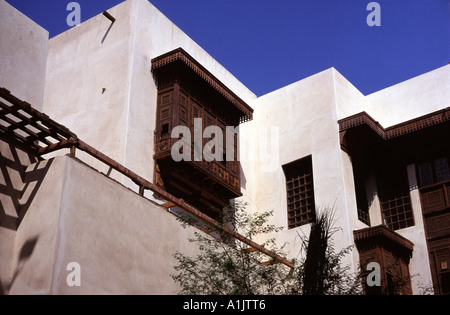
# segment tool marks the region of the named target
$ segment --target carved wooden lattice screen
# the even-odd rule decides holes
[[[382,225],[379,226],[366,228],[361,230],[354,231],[354,238],[360,257],[361,275],[364,293],[368,295],[377,294],[389,295],[398,294],[403,295],[408,294],[412,294],[411,279],[409,271],[409,263],[414,244],[402,236]],[[370,270],[366,267],[371,263],[377,263],[380,267],[380,286],[369,286],[366,280]]]

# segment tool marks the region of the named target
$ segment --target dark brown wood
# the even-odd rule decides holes
[[[359,113],[340,120],[338,121],[340,132],[362,125],[367,125],[384,140],[392,139],[427,128],[441,124],[450,120],[450,107],[444,109],[401,123],[384,129],[381,125],[365,112]],[[341,143],[344,141],[341,138]]]
[[[201,78],[226,98],[243,113],[241,121],[252,120],[253,109],[248,105],[213,75],[185,51],[181,48],[179,48],[174,50],[153,59],[151,68],[153,72],[157,72],[158,69],[173,63],[180,61],[193,71]]]
[[[8,126],[0,125],[0,129],[5,135],[10,134],[16,141],[24,144],[30,147],[35,153],[40,155],[54,151],[68,146],[70,138],[76,139],[76,135],[63,126],[57,123],[44,114],[31,107],[31,105],[15,97],[6,89],[0,87],[0,119],[10,125]]]
[[[446,181],[424,186],[419,189],[421,200],[426,235],[429,254],[429,258],[435,294],[441,294],[450,295],[449,271],[450,261],[450,200],[449,196],[450,188],[450,180]]]
[[[164,208],[170,208],[175,206],[175,203],[171,202],[167,202],[162,205]]]
[[[211,213],[211,209],[220,209],[229,203],[229,200],[241,196],[240,175],[240,166],[236,149],[234,155],[235,161],[222,160],[226,152],[226,126],[238,126],[243,117],[250,117],[253,110],[233,93],[183,50],[177,49],[152,60],[152,71],[157,84],[158,91],[154,154],[155,164],[155,182],[172,194],[184,199],[205,213],[210,213],[219,221],[221,216],[215,210]],[[175,163],[172,158],[172,146],[182,138],[171,138],[171,132],[175,126],[186,126],[191,133],[187,145],[191,151],[188,159]],[[212,161],[207,161],[203,155],[205,145],[212,139],[203,139],[203,133],[208,126],[216,126],[220,128],[223,136],[215,135],[215,139],[222,141],[223,154]],[[237,148],[238,137],[234,133],[229,141],[234,141],[234,148]],[[180,187],[176,180],[183,182],[184,187]],[[190,135],[183,134],[184,140]],[[200,133],[200,140],[195,136]],[[176,173],[181,175],[181,180]],[[198,151],[201,155],[199,160]]]
[[[71,139],[64,140],[59,142],[40,149],[36,152],[40,155],[42,155],[55,151],[65,148],[71,148],[71,153],[73,150],[73,148],[76,140],[73,138],[69,138]]]
[[[73,158],[77,157],[76,156],[76,146],[74,145],[73,144],[70,148],[70,156]]]
[[[34,119],[29,119],[29,124],[34,124],[34,122],[39,121],[45,122],[45,125],[50,128],[45,129],[52,135],[52,128],[56,130],[60,134],[67,139],[71,137],[75,138],[77,136],[64,126],[51,119],[46,115],[33,108],[30,104],[23,101],[12,95],[9,90],[4,88],[0,88],[0,97],[2,97],[13,104],[14,104],[15,108],[13,110],[17,113],[19,109],[20,109],[29,114]],[[18,112],[18,116],[22,119],[27,119],[27,118],[19,113]],[[42,128],[38,125],[32,125],[39,129]]]
[[[382,225],[354,231],[354,238],[360,257],[360,263],[364,290],[365,294],[412,294],[411,280],[408,265],[414,246],[412,242],[395,232]],[[366,286],[365,282],[370,271],[367,270],[367,265],[372,262],[379,263],[380,269],[381,287],[376,288]]]
[[[113,23],[117,20],[109,13],[110,12],[105,11],[104,10],[103,15]]]
[[[378,226],[366,228],[354,231],[354,238],[356,245],[360,247],[365,245],[370,246],[374,240],[378,240],[384,244],[389,244],[393,246],[397,246],[405,250],[405,253],[411,254],[414,247],[414,244],[406,238],[382,225],[378,225]],[[365,243],[367,241],[370,243]]]

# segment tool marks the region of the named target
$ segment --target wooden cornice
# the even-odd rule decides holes
[[[413,243],[404,237],[394,231],[391,230],[384,225],[377,225],[379,226],[365,228],[360,230],[356,230],[353,232],[354,236],[354,240],[356,245],[359,249],[369,246],[381,245],[394,247],[399,248],[410,254],[412,253],[414,245]]]
[[[200,78],[218,92],[237,108],[242,113],[241,118],[241,123],[252,119],[253,109],[240,98],[198,62],[184,50],[181,47],[152,59],[151,64],[152,62],[151,69],[153,73],[154,73],[166,66],[180,61],[181,62],[190,69]]]
[[[388,140],[415,132],[420,130],[438,125],[450,121],[450,107],[419,117],[387,128],[385,128],[381,125],[366,112],[362,112],[345,118],[338,121],[340,133],[351,129],[362,125],[366,125],[370,128],[384,140]]]

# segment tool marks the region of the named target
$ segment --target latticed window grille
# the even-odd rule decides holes
[[[379,182],[378,182],[380,197],[380,203],[384,222],[386,226],[393,230],[397,230],[415,225],[410,196],[408,180],[406,171],[406,167],[393,165],[390,169],[385,169],[385,172],[378,177]]]
[[[307,157],[282,166],[286,177],[287,202],[288,220],[288,227],[289,229],[313,222],[315,219],[315,211],[314,192],[311,155]]]
[[[393,198],[383,202],[381,202],[381,206],[385,223],[391,230],[396,230],[408,227],[414,225],[414,221],[412,208],[409,194],[405,195],[395,196]]]
[[[358,219],[369,226],[371,225],[370,221],[369,210],[367,204],[368,203],[364,204],[359,202],[357,202],[357,209]]]
[[[419,164],[417,168],[418,177],[420,186],[423,187],[450,180],[450,169],[449,165],[450,157],[443,157],[436,159]]]

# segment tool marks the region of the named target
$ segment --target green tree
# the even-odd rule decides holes
[[[310,238],[302,237],[302,242],[306,255],[305,259],[292,261],[296,268],[292,269],[275,261],[270,261],[267,256],[258,251],[252,250],[245,244],[227,235],[222,234],[220,228],[211,228],[210,235],[200,232],[195,232],[194,237],[188,241],[198,244],[199,254],[195,257],[190,257],[179,252],[174,253],[174,257],[177,263],[175,267],[176,274],[171,276],[180,287],[180,294],[207,295],[263,295],[277,294],[281,295],[294,294],[358,294],[359,277],[349,273],[348,268],[341,266],[342,258],[352,249],[346,248],[335,254],[331,236],[334,232],[329,216],[318,214],[316,222],[312,224]],[[276,234],[282,229],[268,223],[268,219],[273,215],[272,211],[251,214],[246,211],[247,203],[237,203],[228,207],[224,212],[224,223],[233,228],[248,239],[253,240],[259,236],[266,236],[259,239],[268,239],[261,245],[282,257],[288,256],[283,251],[286,244],[280,247],[276,243]],[[184,226],[190,224],[199,225],[191,218],[185,216],[181,218]],[[312,250],[318,246],[321,250]]]

